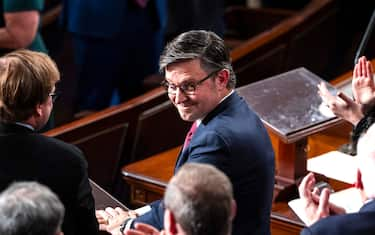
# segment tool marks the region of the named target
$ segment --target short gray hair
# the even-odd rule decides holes
[[[226,235],[231,232],[233,196],[233,192],[231,183],[227,176],[212,165],[193,163],[185,163],[179,170],[169,183],[164,198],[164,203],[166,208],[170,210],[175,217],[177,221],[188,235]]]
[[[65,211],[64,206],[56,195],[48,188],[36,182],[18,182],[12,184],[4,191],[0,194],[0,235],[53,235],[61,231],[61,226]]]

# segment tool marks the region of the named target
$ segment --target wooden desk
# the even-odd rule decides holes
[[[244,86],[237,89],[238,93],[243,97],[262,120],[267,129],[270,136],[275,153],[276,173],[275,179],[276,181],[275,188],[281,191],[290,186],[294,187],[307,172],[306,167],[308,136],[319,132],[335,125],[339,124],[342,120],[336,117],[327,117],[320,112],[319,107],[322,101],[317,92],[318,90],[317,85],[324,81],[318,76],[304,68],[299,68],[266,79],[261,81]],[[327,84],[328,89],[334,91],[335,88]]]
[[[123,179],[124,179],[126,183],[130,185],[131,191],[130,203],[136,207],[142,206],[158,199],[162,198],[168,181],[172,177],[177,156],[181,147],[178,147],[151,157],[144,160],[133,163],[122,168]],[[303,224],[289,208],[285,202],[273,203],[271,218],[271,230],[273,235],[297,235],[303,227]]]
[[[178,154],[181,148],[182,147],[177,147],[172,149],[153,156],[144,160],[139,161],[128,165],[122,168],[123,177],[125,181],[130,187],[130,203],[132,206],[139,207],[161,198],[163,197],[164,191],[169,179],[173,176],[174,168]]]

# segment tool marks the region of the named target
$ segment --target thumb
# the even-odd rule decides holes
[[[325,188],[324,188],[321,193],[320,196],[318,208],[318,214],[319,218],[323,218],[328,216],[329,214],[329,201],[330,193],[329,189]]]
[[[337,95],[337,96],[347,104],[352,105],[350,104],[354,104],[354,103],[353,99],[352,99],[346,95],[342,92],[338,92]]]

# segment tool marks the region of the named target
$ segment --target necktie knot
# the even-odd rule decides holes
[[[186,136],[183,148],[185,149],[189,144],[197,128],[197,126],[196,122],[194,122],[191,127],[189,131]]]

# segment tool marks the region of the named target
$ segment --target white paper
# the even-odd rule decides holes
[[[324,175],[329,178],[341,181],[349,184],[353,184],[356,182],[357,166],[356,162],[355,157],[342,153],[338,151],[332,151],[325,154],[315,157],[311,158],[307,160],[307,170],[313,172]]]

